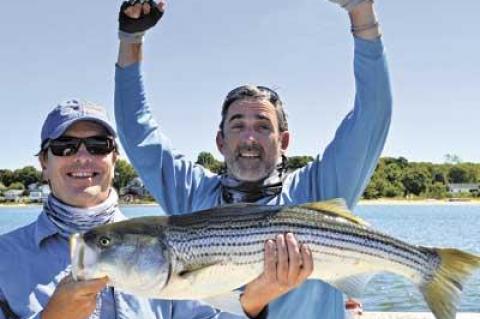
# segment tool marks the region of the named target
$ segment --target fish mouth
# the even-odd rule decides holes
[[[78,233],[74,233],[70,238],[70,253],[72,269],[72,275],[73,279],[77,281],[84,279],[84,269],[85,243],[82,236]]]
[[[85,240],[83,234],[75,233],[70,238],[70,252],[72,271],[72,276],[75,280],[79,281],[99,278],[107,275],[104,270],[99,264],[99,258],[98,254]]]

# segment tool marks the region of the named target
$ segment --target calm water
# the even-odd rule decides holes
[[[459,248],[480,254],[480,205],[417,205],[394,205],[390,206],[376,205],[366,205],[357,207],[356,213],[364,218],[374,227],[411,243],[429,246],[447,246]],[[418,291],[407,281],[395,276],[382,274],[375,277],[368,286],[362,298],[365,310],[372,311],[427,311],[427,307]],[[28,207],[26,208],[0,208],[0,234],[4,233],[34,220],[39,211],[40,207]],[[478,272],[466,283],[459,311],[480,312],[480,272]],[[123,211],[127,216],[156,215],[160,211],[158,207],[123,207]]]

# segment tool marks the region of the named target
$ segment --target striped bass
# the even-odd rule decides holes
[[[372,229],[366,222],[350,213],[342,200],[335,200],[292,206],[279,206],[248,204],[239,204],[215,208],[186,215],[174,216],[143,217],[101,226],[82,234],[76,234],[71,237],[72,272],[77,281],[108,276],[112,286],[130,293],[146,297],[166,299],[202,299],[229,292],[253,280],[263,272],[264,260],[264,242],[280,234],[292,232],[300,244],[305,244],[310,248],[314,261],[314,270],[309,279],[319,279],[329,283],[353,298],[358,296],[369,278],[380,272],[388,272],[405,277],[419,288],[436,319],[454,319],[463,284],[470,274],[480,267],[480,257],[457,249],[430,248],[412,245]]]

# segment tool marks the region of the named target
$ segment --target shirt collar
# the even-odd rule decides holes
[[[52,223],[44,211],[42,211],[42,212],[38,217],[36,222],[35,233],[34,237],[35,239],[35,243],[39,248],[43,240],[56,234],[60,232],[59,231],[57,227]]]

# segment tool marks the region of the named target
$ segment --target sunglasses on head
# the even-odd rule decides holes
[[[270,99],[271,101],[276,103],[277,100],[279,100],[279,96],[278,96],[277,92],[265,86],[257,86],[258,89],[263,92],[267,93],[270,97]]]
[[[247,86],[241,86],[234,89],[228,93],[226,98],[224,104],[230,104],[239,99],[254,95],[255,94],[251,91],[251,87]],[[278,94],[273,90],[265,86],[256,86],[257,89],[264,94],[265,94],[269,101],[274,105],[280,100]]]
[[[112,137],[104,136],[96,136],[81,138],[64,136],[59,138],[51,140],[48,140],[44,147],[42,148],[43,150],[50,149],[53,155],[58,156],[71,156],[77,153],[80,148],[81,144],[84,144],[87,151],[92,155],[106,155],[110,153],[116,149],[115,141]]]

